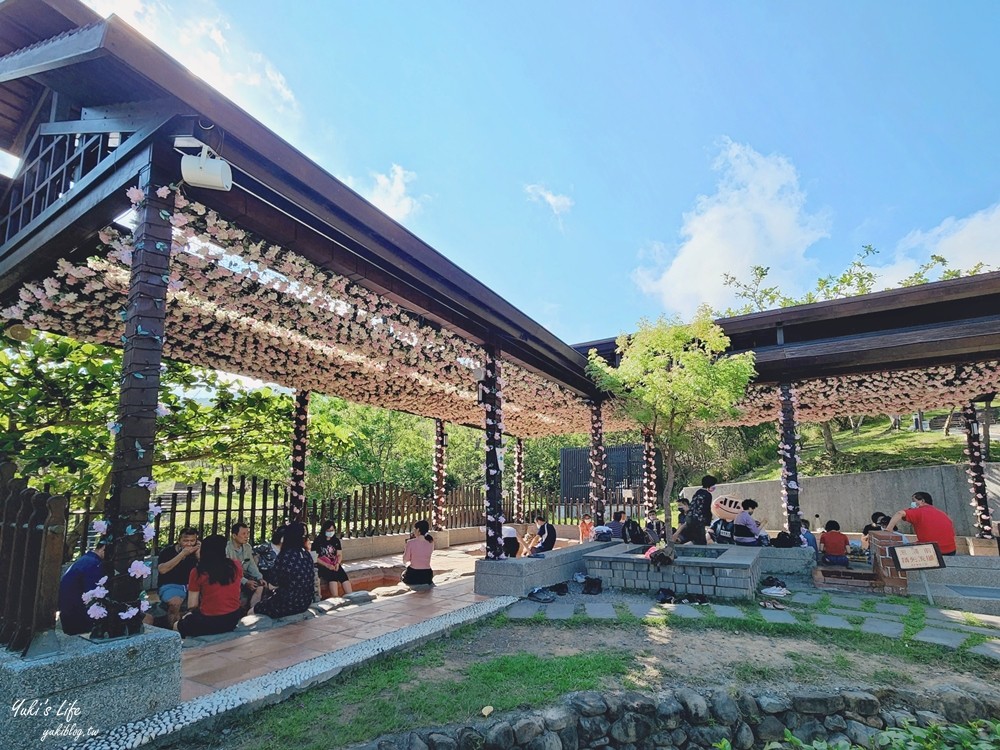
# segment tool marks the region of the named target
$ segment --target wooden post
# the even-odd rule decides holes
[[[144,191],[145,199],[138,207],[126,308],[122,312],[125,321],[122,374],[116,439],[111,469],[112,483],[105,515],[110,524],[105,566],[108,576],[109,600],[124,611],[126,603],[139,603],[143,579],[130,576],[128,570],[132,563],[145,557],[145,546],[134,530],[142,528],[148,520],[150,492],[139,480],[152,480],[156,423],[172,230],[170,220],[173,206],[171,198],[159,198],[155,191],[176,179],[154,167],[151,159],[139,176],[139,187]],[[108,615],[96,622],[93,637],[109,637],[138,633],[141,627],[141,613],[124,622],[115,611],[109,610]],[[134,533],[126,533],[130,526]]]
[[[306,390],[298,390],[295,396],[295,403],[293,435],[290,493],[285,513],[288,522],[303,521],[305,514],[305,479],[306,457],[308,441],[308,412],[310,392]]]
[[[801,524],[797,467],[797,433],[796,416],[797,398],[794,388],[789,384],[780,384],[779,389],[780,411],[779,440],[779,453],[782,462],[781,481],[781,493],[787,516],[788,532],[796,543],[801,537]]]
[[[485,413],[485,454],[486,463],[485,480],[486,540],[487,544],[486,559],[499,560],[504,558],[501,534],[504,518],[502,508],[503,437],[502,404],[502,383],[498,347],[489,345],[483,370],[483,377],[480,383],[480,397]]]
[[[589,461],[591,474],[589,483],[590,497],[590,507],[595,525],[602,525],[606,522],[604,517],[607,492],[606,478],[607,472],[607,457],[603,439],[603,430],[602,407],[600,401],[592,401],[590,405],[591,427],[591,445],[589,453]]]
[[[513,520],[518,523],[524,523],[524,447],[522,438],[517,438],[515,445],[515,478],[514,487]]]
[[[447,437],[443,420],[435,419],[435,441],[433,459],[433,526],[435,530],[443,530],[445,526],[444,510],[445,504],[446,480],[446,459]]]
[[[979,424],[974,403],[970,403],[962,408],[965,427],[967,446],[965,452],[968,457],[968,463],[967,474],[972,500],[970,504],[974,509],[974,527],[978,538],[993,539],[992,519],[987,497],[987,491],[984,474],[983,455]]]

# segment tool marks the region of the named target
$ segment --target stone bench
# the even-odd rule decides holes
[[[545,553],[545,558],[522,557],[499,560],[477,560],[475,568],[475,593],[488,596],[510,596],[525,597],[533,588],[544,587],[571,580],[576,573],[587,573],[583,555],[621,543],[619,539],[612,542],[591,542],[555,549]]]

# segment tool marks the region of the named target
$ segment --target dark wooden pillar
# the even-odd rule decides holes
[[[646,512],[656,511],[658,505],[656,488],[657,484],[655,454],[651,430],[644,429],[642,433],[643,441],[642,499]]]
[[[524,451],[523,440],[517,437],[515,445],[515,456],[514,469],[515,473],[514,488],[513,520],[518,523],[524,523]]]
[[[433,526],[435,530],[441,530],[445,528],[445,520],[444,516],[446,489],[446,460],[447,438],[444,421],[436,418],[435,423],[435,439],[433,459]]]
[[[606,485],[607,457],[603,437],[603,423],[601,402],[590,402],[591,432],[591,444],[589,453],[590,473],[590,495],[589,499],[595,525],[603,525],[605,521]]]
[[[295,396],[295,408],[293,418],[293,440],[291,458],[291,480],[288,506],[286,510],[286,516],[289,521],[305,521],[305,480],[306,458],[308,443],[308,413],[310,394],[309,390],[298,390]]]
[[[145,193],[145,200],[138,206],[128,294],[124,316],[123,366],[114,453],[112,459],[110,496],[104,509],[109,528],[105,565],[108,576],[108,615],[98,621],[93,632],[94,637],[111,637],[140,632],[142,614],[138,613],[126,622],[118,614],[139,604],[143,579],[131,576],[128,571],[133,562],[144,557],[146,548],[140,531],[149,519],[149,491],[145,485],[152,479],[158,398],[172,229],[171,223],[172,200],[157,197],[156,190],[172,181],[171,176],[163,173],[150,163],[139,175],[139,185]]]
[[[491,345],[487,350],[486,360],[480,385],[480,396],[485,414],[486,470],[485,474],[487,546],[486,559],[501,560],[504,556],[501,534],[504,519],[502,506],[503,431],[502,412],[502,397],[499,349]]]
[[[972,500],[970,504],[974,509],[975,518],[973,526],[978,538],[993,539],[992,520],[987,498],[987,491],[984,474],[983,454],[979,423],[974,404],[970,404],[964,406],[962,410],[965,426],[967,445],[965,452],[968,457],[968,465],[967,472]]]
[[[788,531],[793,540],[799,540],[801,533],[801,522],[799,498],[799,487],[797,471],[797,434],[796,413],[797,399],[794,389],[790,384],[780,384],[779,389],[780,413],[779,436],[779,454],[782,462],[781,481],[781,491],[782,499],[787,515],[787,523]]]

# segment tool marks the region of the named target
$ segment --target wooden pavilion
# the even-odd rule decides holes
[[[0,177],[0,311],[12,336],[36,329],[124,347],[122,389],[108,515],[113,524],[116,599],[133,600],[140,584],[122,573],[143,549],[124,529],[143,523],[149,508],[143,481],[151,477],[160,361],[167,357],[281,384],[297,391],[289,516],[303,512],[308,397],[314,391],[436,418],[435,491],[443,496],[444,422],[486,428],[487,557],[500,558],[500,483],[506,434],[520,438],[571,432],[591,432],[593,502],[603,498],[603,430],[625,426],[600,410],[602,395],[585,375],[586,351],[593,346],[613,357],[613,341],[567,345],[340,182],[114,16],[104,20],[76,0],[3,0],[0,4],[0,148],[21,159],[13,178]],[[875,409],[888,389],[901,407],[969,402],[997,389],[1000,339],[1000,274],[989,275],[722,320],[734,351],[755,350],[760,374],[747,399],[744,423],[781,418],[789,524],[799,524],[794,448],[795,420],[818,418],[847,396]],[[200,160],[218,180],[183,179],[182,164]],[[132,226],[117,223],[131,209]]]

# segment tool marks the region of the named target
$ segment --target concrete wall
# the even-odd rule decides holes
[[[860,531],[876,510],[891,514],[908,506],[913,492],[920,490],[931,493],[935,505],[945,511],[953,521],[958,535],[973,536],[973,510],[969,505],[971,498],[964,465],[942,465],[936,466],[863,473],[810,477],[800,477],[800,506],[813,529],[831,519],[837,520],[844,531]],[[780,529],[784,522],[779,480],[719,484],[716,494],[755,499],[761,504],[754,516],[763,520],[767,529]],[[1000,519],[1000,462],[986,465],[987,492],[995,520]],[[689,487],[682,491],[689,498],[697,488]]]
[[[410,534],[394,534],[390,535],[342,539],[342,543],[345,561],[351,561],[385,556],[402,553]],[[434,538],[436,549],[444,549],[454,545],[468,544],[485,541],[485,533],[477,527],[446,530],[430,532]]]

